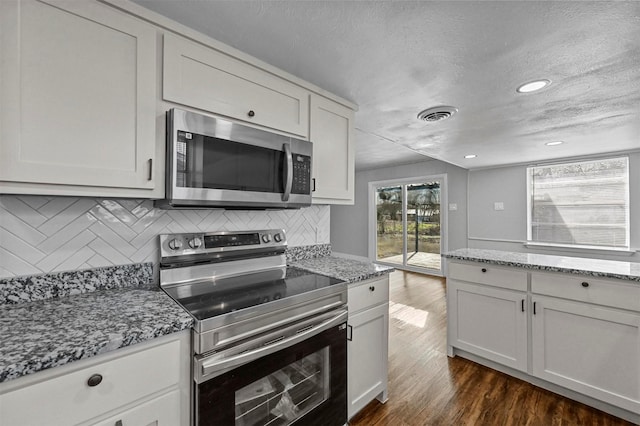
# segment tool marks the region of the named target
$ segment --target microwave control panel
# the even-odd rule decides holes
[[[311,157],[293,153],[293,181],[291,193],[300,194],[311,194]]]

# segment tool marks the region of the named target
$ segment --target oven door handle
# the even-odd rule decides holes
[[[289,143],[284,143],[283,147],[285,154],[285,162],[286,168],[284,178],[284,192],[282,196],[282,201],[288,201],[291,193],[293,181],[293,158],[290,145]]]
[[[217,359],[208,361],[203,361],[201,365],[201,370],[202,378],[219,371],[228,369],[245,364],[303,341],[321,332],[345,322],[348,315],[346,311],[342,311],[338,314],[333,316],[328,319],[317,324],[294,335],[280,340],[276,339],[271,344],[221,360]]]

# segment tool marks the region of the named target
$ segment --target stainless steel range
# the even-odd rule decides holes
[[[238,425],[245,426],[302,424],[306,425],[343,426],[347,420],[346,379],[346,341],[347,295],[346,283],[336,279],[293,268],[287,268],[285,254],[287,243],[284,229],[254,231],[197,233],[161,235],[160,285],[162,289],[194,317],[193,345],[194,417],[196,425]]]

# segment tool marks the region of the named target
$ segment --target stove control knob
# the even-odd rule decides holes
[[[278,233],[277,232],[274,236],[274,237],[275,242],[279,242],[278,243],[282,241],[282,236]]]
[[[195,237],[188,241],[189,248],[196,249],[202,246],[202,241],[200,238],[196,237]]]
[[[269,243],[271,240],[271,235],[269,234],[263,234],[262,237],[262,241],[265,243]]]
[[[168,245],[171,250],[178,250],[182,248],[182,241],[181,241],[177,239],[173,239],[169,241]]]

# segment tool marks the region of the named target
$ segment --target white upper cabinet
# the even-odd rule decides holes
[[[119,195],[144,196],[154,188],[153,172],[156,146],[155,118],[156,110],[156,28],[125,13],[98,2],[50,0],[2,0],[0,4],[0,52],[2,59],[0,70],[0,192],[105,195],[115,195],[109,191],[116,187]]]
[[[309,92],[299,86],[219,51],[181,37],[165,34],[164,40],[163,91],[164,100],[252,123],[299,136],[308,139],[309,107]]]
[[[355,163],[354,150],[355,143],[353,134],[354,120],[354,110],[320,96],[311,95],[310,140],[314,143],[313,164],[313,175],[314,183],[313,202],[321,204],[354,204],[354,167]]]

